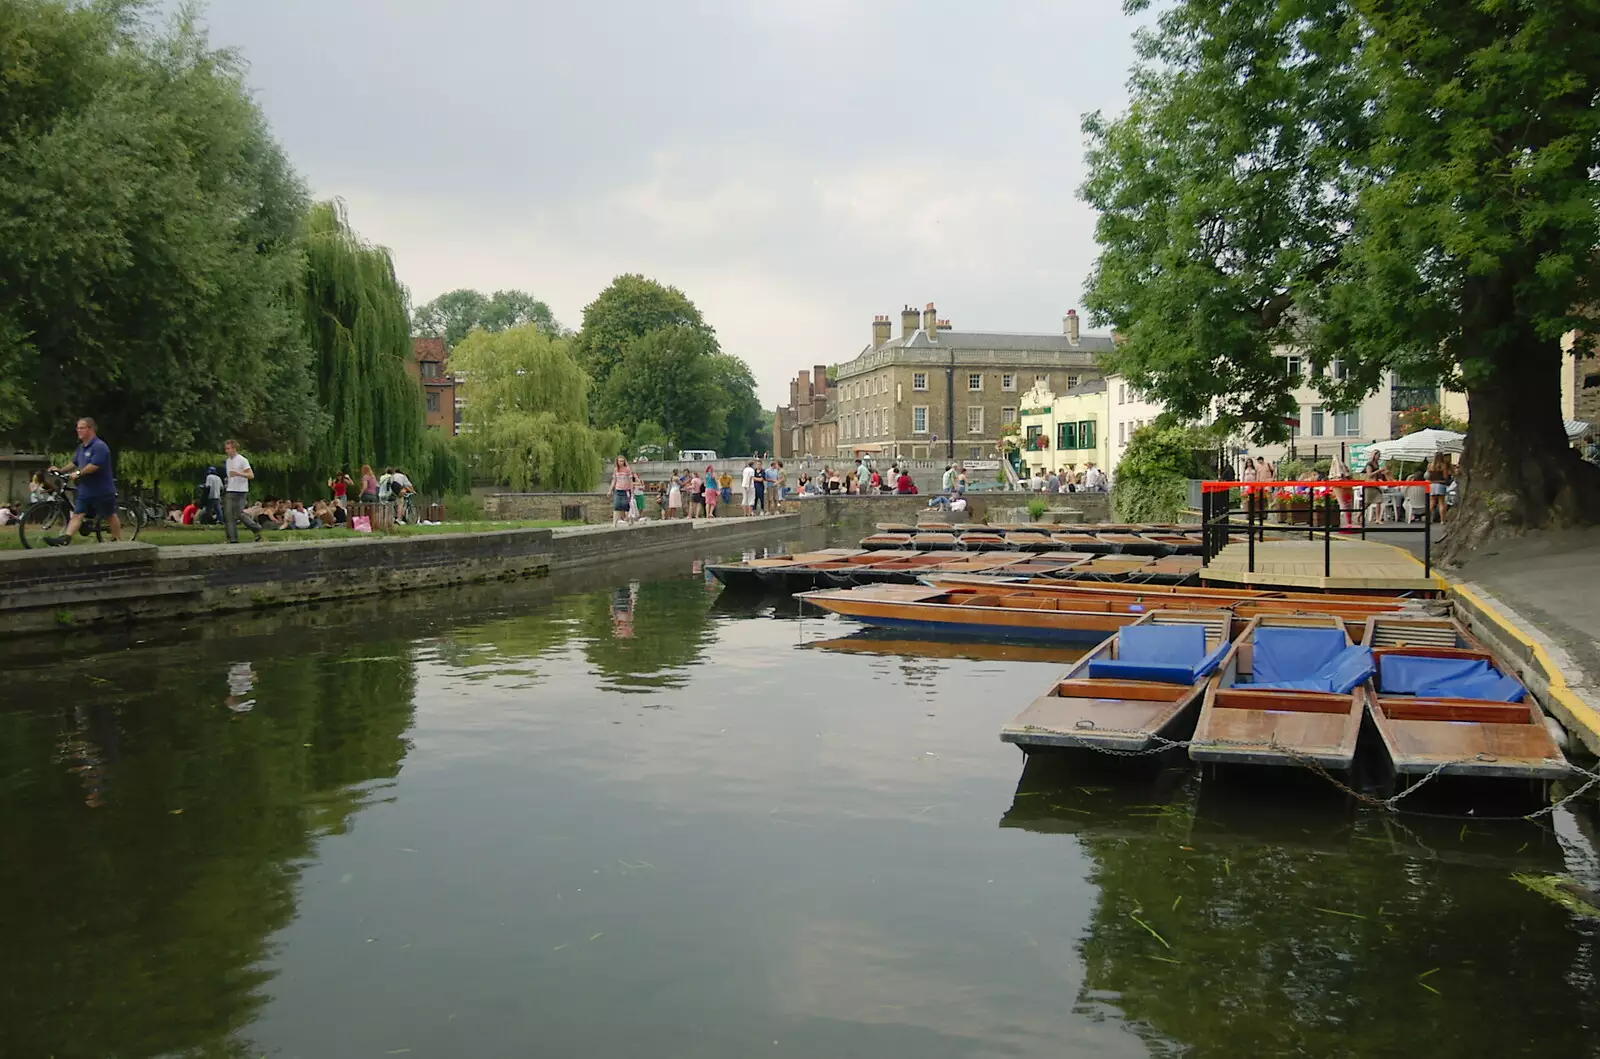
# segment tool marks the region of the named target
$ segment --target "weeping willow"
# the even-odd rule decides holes
[[[311,441],[310,456],[313,466],[328,473],[345,466],[413,464],[417,457],[424,423],[420,387],[406,372],[411,353],[410,329],[404,294],[387,250],[365,242],[350,228],[342,202],[334,201],[313,204],[302,236],[306,265],[299,303],[308,339],[313,349],[318,401],[330,424]]]
[[[463,407],[463,432],[478,458],[478,470],[518,490],[590,491],[594,488],[602,466],[602,435],[588,425],[588,378],[572,354],[569,341],[528,325],[497,333],[475,330],[451,352],[451,369],[458,375]]]

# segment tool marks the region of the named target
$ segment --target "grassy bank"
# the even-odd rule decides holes
[[[403,536],[444,533],[472,533],[521,528],[552,528],[582,524],[570,522],[522,520],[518,521],[493,521],[451,522],[438,525],[404,525],[395,527],[387,533],[364,534],[341,528],[332,528],[308,530],[268,530],[263,535],[269,541],[306,542],[343,538],[383,536]],[[186,546],[224,543],[225,534],[221,526],[180,526],[172,524],[152,525],[138,535],[139,542],[162,546]],[[0,550],[22,548],[20,537],[14,526],[0,527]],[[70,545],[74,547],[93,545],[93,539],[80,537]],[[252,539],[249,531],[241,527],[240,538],[247,543]]]

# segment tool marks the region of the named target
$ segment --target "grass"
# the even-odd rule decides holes
[[[487,521],[447,522],[437,526],[405,525],[395,527],[388,533],[361,534],[344,528],[330,528],[305,531],[265,530],[264,537],[269,541],[307,542],[360,537],[403,536],[444,533],[474,533],[521,528],[554,528],[578,525],[583,523],[543,520],[517,520],[513,521]],[[224,543],[226,534],[221,526],[194,526],[186,527],[164,524],[148,526],[137,538],[140,542],[161,546],[181,546]],[[0,551],[22,548],[19,535],[12,526],[0,527]],[[70,546],[77,547],[94,544],[93,539],[80,537]],[[240,526],[240,540],[251,541],[250,532]]]

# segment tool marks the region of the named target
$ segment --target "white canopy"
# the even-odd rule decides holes
[[[1367,451],[1378,451],[1382,460],[1394,460],[1416,462],[1427,462],[1439,453],[1458,454],[1463,451],[1465,435],[1451,431],[1429,428],[1395,439],[1374,443]]]
[[[1572,420],[1567,420],[1564,424],[1569,441],[1577,441],[1590,433],[1591,424],[1582,421]]]

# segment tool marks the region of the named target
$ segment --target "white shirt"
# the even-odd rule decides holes
[[[744,469],[741,476],[741,486],[742,490],[753,490],[755,474],[754,469],[747,465]]]
[[[402,472],[396,471],[391,478],[391,491],[397,491],[402,488],[414,488],[409,478]]]
[[[223,482],[221,478],[215,474],[208,474],[204,482],[208,498],[215,500],[220,499],[223,489]]]
[[[1100,491],[1105,486],[1105,473],[1099,467],[1091,467],[1085,472],[1084,485],[1086,489],[1093,491]]]
[[[294,528],[299,529],[310,529],[311,522],[309,513],[303,510],[291,509],[289,513],[289,517]]]
[[[950,510],[953,512],[961,512],[967,510],[968,505],[966,500],[963,496],[957,495],[950,503]]]
[[[231,472],[252,470],[248,460],[241,454],[237,454],[227,458],[225,462],[225,470],[229,475],[226,479],[226,488],[228,492],[246,493],[249,489],[249,479],[241,477],[233,477]]]

